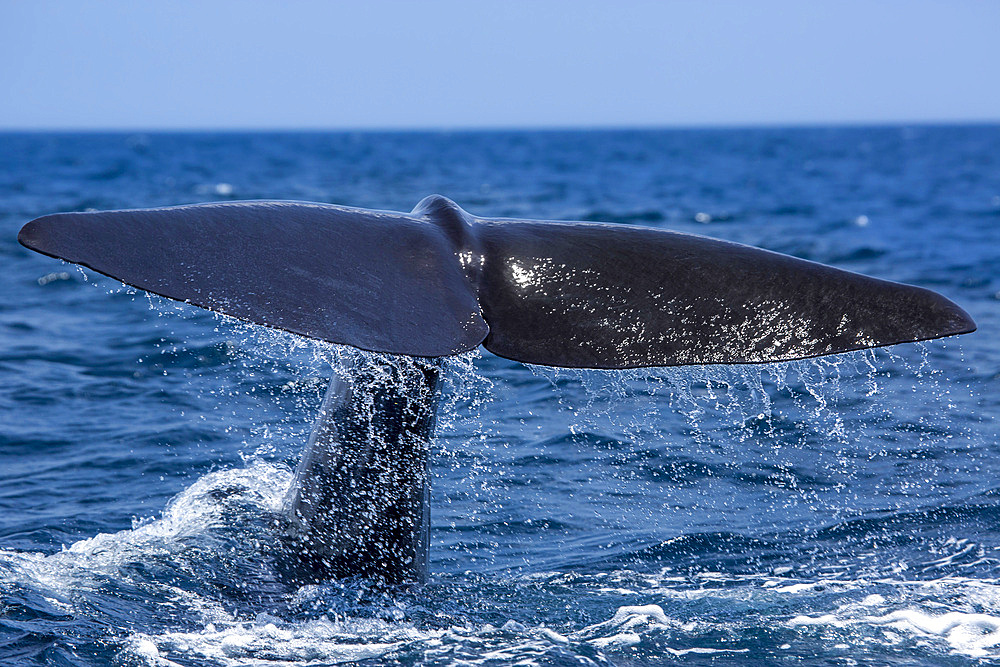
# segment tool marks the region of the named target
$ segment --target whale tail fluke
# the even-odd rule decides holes
[[[927,289],[881,280],[752,247],[688,234],[621,225],[493,219],[472,216],[447,199],[433,195],[408,214],[300,202],[228,202],[153,209],[58,214],[41,217],[22,227],[18,241],[33,250],[85,266],[135,287],[255,323],[371,351],[423,357],[454,355],[482,344],[495,354],[527,363],[592,368],[755,363],[789,360],[966,333],[976,329],[971,317],[953,302]]]

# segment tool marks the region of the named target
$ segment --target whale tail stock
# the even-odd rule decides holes
[[[135,287],[262,325],[365,350],[421,357],[450,356],[482,345],[495,354],[527,363],[594,368],[757,363],[790,360],[972,332],[976,326],[968,314],[949,300],[929,290],[873,278],[765,250],[694,235],[623,225],[478,218],[442,196],[429,196],[408,214],[301,202],[228,202],[151,209],[55,214],[33,220],[22,228],[18,240],[29,249],[85,266]]]
[[[415,358],[396,364],[366,363],[362,356],[344,376],[336,372],[330,383],[316,422],[284,500],[282,555],[275,563],[286,579],[307,583],[335,578],[358,576],[398,584],[427,579],[430,526],[429,454],[440,396],[440,371],[437,361]]]

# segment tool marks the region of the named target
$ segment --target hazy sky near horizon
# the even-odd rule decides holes
[[[678,126],[721,125],[1000,121],[1000,3],[987,0],[805,2],[798,0],[619,1],[564,0],[456,1],[191,0],[74,2],[66,0],[0,0],[0,129],[472,128],[479,127]]]

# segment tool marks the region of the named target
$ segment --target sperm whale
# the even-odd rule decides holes
[[[333,378],[288,494],[285,569],[300,581],[359,575],[399,583],[425,580],[427,571],[429,525],[428,458],[440,392],[440,359],[482,346],[500,356],[529,364],[606,369],[695,364],[739,364],[784,361],[967,333],[977,326],[958,305],[930,290],[874,278],[749,246],[666,230],[617,224],[484,218],[471,215],[449,199],[432,194],[407,214],[305,202],[269,201],[227,202],[147,209],[52,214],[27,222],[17,238],[28,249],[84,266],[138,288],[254,323],[364,350],[412,358],[405,367],[364,368]]]

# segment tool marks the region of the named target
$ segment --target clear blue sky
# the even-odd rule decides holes
[[[565,0],[458,1],[180,0],[104,0],[100,1],[0,0],[0,128],[414,128],[726,125],[922,121],[1000,121],[1000,2],[989,0],[900,1],[714,0],[665,2]]]

